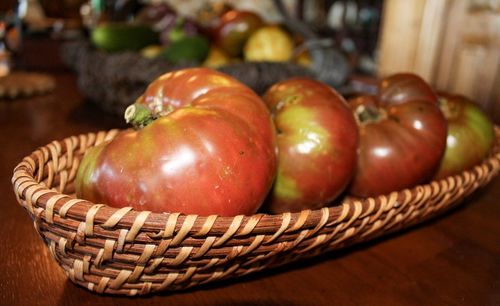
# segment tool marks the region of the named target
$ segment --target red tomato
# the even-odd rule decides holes
[[[278,175],[273,190],[269,209],[273,212],[298,211],[305,209],[315,209],[324,206],[334,199],[345,189],[353,175],[356,165],[358,137],[356,122],[353,115],[346,102],[336,91],[324,84],[310,79],[298,78],[280,82],[272,86],[264,95],[264,99],[274,115],[274,120],[278,133],[277,137],[279,150]]]
[[[90,150],[83,159],[76,181],[77,196],[96,202],[102,202],[115,207],[131,206],[137,209],[159,212],[178,212],[189,214],[230,216],[255,213],[263,202],[274,179],[276,167],[276,149],[274,127],[269,113],[261,99],[247,87],[227,75],[205,68],[193,68],[165,74],[153,82],[137,102],[151,108],[159,118],[140,130],[128,130],[121,133],[113,140]]]
[[[358,120],[360,139],[359,154],[357,171],[349,191],[356,196],[374,196],[388,193],[410,187],[430,179],[436,170],[445,150],[447,127],[446,120],[439,108],[437,96],[427,83],[419,77],[413,74],[397,74],[380,81],[377,96],[362,96],[351,100],[351,106]]]

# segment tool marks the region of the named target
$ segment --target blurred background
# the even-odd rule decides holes
[[[118,114],[142,91],[149,81],[165,71],[180,67],[201,65],[219,69],[235,76],[260,92],[273,82],[293,75],[306,75],[315,77],[328,83],[347,95],[372,90],[378,78],[397,72],[406,71],[419,74],[438,90],[463,94],[474,100],[490,113],[496,122],[500,122],[500,0],[293,0],[271,1],[265,0],[247,1],[229,0],[225,1],[159,0],[142,1],[120,0],[1,0],[0,5],[0,32],[2,40],[0,47],[0,76],[6,76],[10,71],[30,69],[34,70],[56,65],[73,70],[78,76],[79,89],[92,100],[99,102],[104,110]],[[54,57],[37,60],[36,50],[45,50]],[[253,13],[257,18],[245,16],[247,12]],[[230,16],[229,11],[238,12]]]

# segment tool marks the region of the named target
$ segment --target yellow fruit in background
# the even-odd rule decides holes
[[[293,59],[294,62],[300,65],[307,67],[311,67],[312,65],[312,59],[310,53],[306,50],[302,50],[302,51],[295,55]]]
[[[211,68],[218,68],[222,66],[227,65],[231,60],[229,56],[223,51],[219,48],[215,46],[212,46],[207,57],[203,63],[203,66]]]
[[[158,56],[161,52],[163,47],[160,45],[150,45],[142,49],[141,50],[140,52],[143,57],[148,58],[154,58]]]
[[[292,58],[294,46],[292,36],[277,26],[266,26],[261,28],[252,34],[247,41],[244,48],[244,59],[247,61],[288,61]]]

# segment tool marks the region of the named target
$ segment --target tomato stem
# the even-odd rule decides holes
[[[447,98],[443,97],[439,97],[439,106],[445,118],[448,119],[448,120],[453,118],[456,117],[456,113],[454,113],[452,107],[450,107],[449,101]]]
[[[376,122],[381,119],[382,116],[377,108],[369,106],[370,105],[360,105],[355,109],[355,113],[357,121],[361,123]]]
[[[147,107],[143,105],[138,103],[134,103],[126,108],[124,115],[126,122],[132,124],[136,129],[140,129],[146,126],[155,120],[156,118],[152,113]]]

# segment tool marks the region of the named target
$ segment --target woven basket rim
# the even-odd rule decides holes
[[[500,128],[496,127],[495,144],[489,156],[478,165],[457,175],[411,188],[372,198],[357,199],[347,198],[335,206],[293,213],[242,215],[233,217],[185,215],[177,213],[156,213],[125,208],[115,208],[75,198],[72,183],[82,157],[86,150],[116,136],[119,130],[102,131],[74,136],[42,146],[23,159],[14,170],[12,181],[17,200],[28,212],[36,230],[45,242],[51,253],[71,281],[92,291],[111,294],[144,295],[152,292],[183,289],[226,278],[235,277],[278,266],[371,239],[421,222],[453,207],[470,194],[491,181],[500,171]]]
[[[86,221],[90,211],[95,225],[108,223],[108,227],[129,228],[138,218],[143,219],[142,229],[155,231],[154,230],[163,229],[166,223],[182,223],[185,219],[192,218],[196,219],[196,223],[190,230],[197,231],[202,231],[204,226],[208,224],[226,227],[257,222],[265,230],[268,226],[271,231],[276,232],[275,225],[282,225],[282,221],[286,219],[301,223],[298,227],[305,228],[315,228],[318,224],[313,220],[321,220],[326,223],[330,217],[337,218],[346,211],[343,207],[347,205],[354,209],[346,210],[356,214],[357,207],[364,205],[374,205],[381,202],[388,202],[392,203],[387,209],[392,208],[405,198],[421,194],[424,189],[437,188],[449,184],[455,185],[457,181],[469,181],[477,172],[491,171],[494,165],[500,164],[500,127],[495,126],[496,139],[490,155],[479,164],[459,174],[398,191],[394,191],[388,194],[365,198],[345,198],[333,206],[329,206],[314,210],[304,210],[300,212],[287,212],[279,214],[273,214],[259,213],[249,216],[240,215],[232,217],[225,217],[216,215],[204,216],[181,214],[176,212],[162,213],[143,211],[127,208],[116,208],[100,203],[93,203],[46,187],[43,182],[39,183],[35,177],[35,170],[41,166],[41,159],[48,158],[47,162],[53,162],[57,154],[65,151],[68,146],[72,146],[77,140],[86,137],[97,140],[92,146],[112,138],[121,130],[116,129],[67,137],[61,141],[54,141],[35,150],[14,168],[12,182],[17,197],[29,198],[27,210],[33,211],[31,197],[35,197],[37,205],[45,210],[47,218],[51,218],[55,214],[81,221]],[[26,194],[28,187],[35,191],[30,194]],[[109,222],[110,219],[119,221],[115,222]]]

